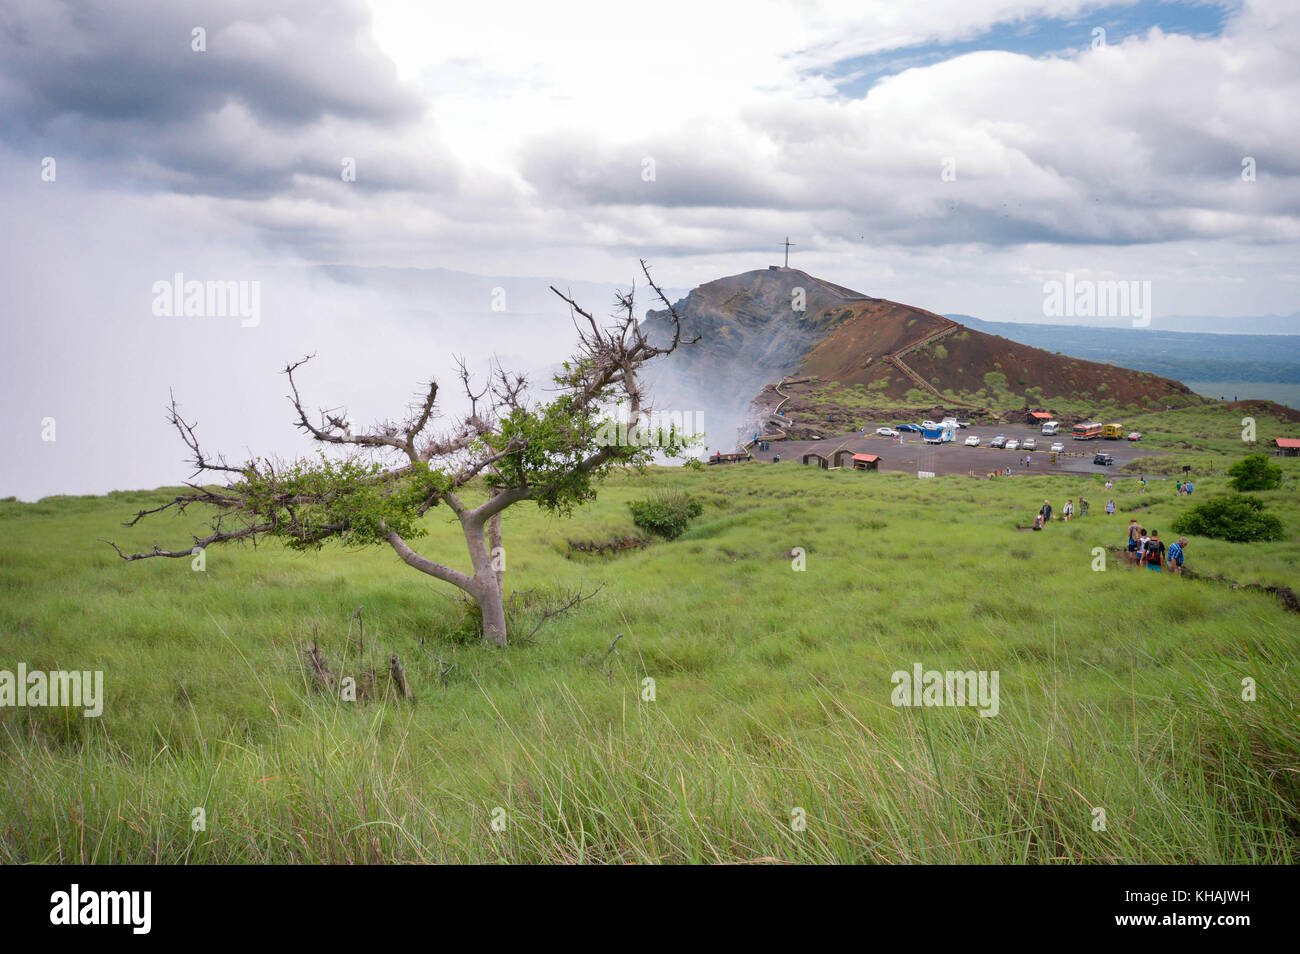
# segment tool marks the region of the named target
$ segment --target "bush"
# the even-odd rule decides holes
[[[1281,468],[1270,463],[1266,454],[1259,453],[1245,457],[1229,468],[1228,473],[1230,477],[1229,484],[1235,491],[1246,491],[1274,489],[1281,485],[1283,473]]]
[[[1264,512],[1264,503],[1257,498],[1239,494],[1211,498],[1176,518],[1172,525],[1176,533],[1202,536],[1234,542],[1269,541],[1282,539],[1286,534],[1279,518]]]
[[[690,520],[700,515],[704,509],[702,503],[691,496],[678,492],[665,492],[644,500],[628,502],[635,525],[646,532],[653,533],[671,540],[679,536],[685,531]]]

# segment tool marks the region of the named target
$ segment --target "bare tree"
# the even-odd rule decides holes
[[[530,403],[526,379],[496,366],[478,391],[462,358],[458,375],[470,409],[448,427],[434,431],[439,385],[432,381],[401,423],[383,422],[363,433],[353,433],[344,410],[320,411],[315,418],[305,409],[296,374],[309,357],[286,366],[297,427],[321,445],[342,445],[351,451],[339,461],[327,457],[281,465],[257,457],[237,466],[203,454],[192,424],[183,420],[173,395],[169,417],[192,454],[191,491],[153,509],[139,511],[126,527],[152,514],[197,504],[214,510],[207,537],[195,537],[191,548],[127,553],[111,543],[122,559],[181,558],[214,544],[278,538],[293,549],[316,549],[333,539],[352,546],[388,544],[407,565],[470,594],[482,611],[484,640],[501,647],[507,644],[503,583],[502,514],[510,506],[530,499],[549,511],[569,514],[574,506],[594,497],[597,483],[615,466],[648,462],[657,449],[675,457],[689,442],[674,430],[653,446],[640,434],[651,411],[639,374],[647,361],[675,350],[682,343],[680,318],[642,260],[645,279],[674,321],[671,341],[656,345],[647,338],[636,318],[635,290],[618,294],[613,320],[603,325],[567,295],[551,288],[569,307],[578,335],[578,350],[555,376],[555,397],[543,403]],[[421,519],[439,505],[448,508],[461,525],[472,570],[469,574],[416,552],[407,542],[425,534]],[[609,441],[610,406],[625,403],[630,423],[627,440]],[[225,487],[195,482],[200,475],[225,474]],[[471,503],[470,493],[486,497]]]

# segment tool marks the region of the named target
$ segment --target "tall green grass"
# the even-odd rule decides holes
[[[84,862],[907,862],[1291,863],[1300,837],[1300,712],[1296,681],[1300,620],[1265,593],[1116,566],[1094,572],[1095,549],[1120,546],[1129,513],[1163,532],[1187,502],[1158,482],[1144,496],[1128,481],[1112,490],[1121,513],[1104,516],[1105,491],[1086,478],[932,479],[759,465],[620,473],[570,522],[518,507],[506,515],[507,586],[518,591],[511,624],[518,637],[575,587],[598,596],[501,652],[468,639],[473,613],[457,595],[380,550],[297,555],[277,548],[210,550],[202,574],[184,560],[123,564],[99,538],[138,548],[187,539],[196,519],[162,517],[126,531],[119,521],[166,492],[0,503],[0,666],[104,670],[107,702],[99,720],[61,709],[0,710],[0,860]],[[1293,536],[1264,546],[1192,541],[1189,566],[1242,583],[1300,585],[1295,464],[1287,461],[1290,483],[1263,495]],[[1001,711],[992,719],[963,708],[894,708],[889,675],[918,661],[928,669],[999,670]],[[572,554],[565,542],[634,534],[627,503],[664,490],[684,490],[705,501],[704,513],[679,540],[602,558]],[[372,698],[352,704],[315,688],[302,659],[314,641],[338,673],[378,673]],[[1084,492],[1093,515],[1035,533],[1019,531],[1046,496],[1056,504]],[[459,528],[435,514],[418,549],[457,560]],[[398,654],[418,698],[411,704],[384,690],[386,659]],[[193,809],[206,809],[206,830],[192,831]],[[1255,679],[1257,699],[1242,700],[1242,679]],[[793,570],[792,548],[806,551],[806,570]],[[1197,496],[1223,489],[1207,477]]]

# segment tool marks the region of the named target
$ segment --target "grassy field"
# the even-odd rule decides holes
[[[1300,845],[1300,617],[1263,592],[1108,565],[1097,571],[1095,548],[1119,548],[1130,512],[1163,533],[1188,502],[1159,481],[1144,496],[1128,480],[1114,490],[1120,513],[1107,519],[1100,490],[1086,478],[932,479],[757,465],[619,473],[570,521],[519,506],[506,514],[507,588],[515,588],[512,647],[491,651],[473,639],[474,616],[451,588],[416,573],[382,550],[294,554],[276,547],[209,550],[203,573],[184,560],[121,563],[100,538],[139,548],[185,542],[199,518],[156,518],[128,531],[119,522],[167,496],[164,491],[0,504],[0,668],[104,670],[106,703],[100,719],[54,708],[0,709],[0,861],[89,862],[908,862],[1289,863]],[[1189,568],[1238,582],[1300,587],[1300,462],[1288,461],[1285,487],[1261,495],[1288,526],[1288,539],[1268,545],[1192,541]],[[671,486],[699,495],[705,511],[682,538],[604,557],[575,554],[567,543],[634,535],[626,503]],[[894,707],[890,674],[918,663],[928,669],[998,671],[1001,704],[991,719],[968,707]],[[315,640],[332,668],[374,689],[355,703],[315,688],[303,653]],[[1094,515],[1023,533],[1044,496],[1057,506],[1083,491]],[[457,560],[459,528],[434,515],[416,549]],[[594,598],[521,640],[569,591],[604,586]],[[397,653],[417,698],[411,703],[390,691],[386,660]],[[1222,477],[1198,481],[1198,499],[1224,489]],[[1257,699],[1242,700],[1242,678],[1256,681]]]

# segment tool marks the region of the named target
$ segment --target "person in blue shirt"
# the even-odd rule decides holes
[[[1170,545],[1167,550],[1167,562],[1172,572],[1181,575],[1185,556],[1185,548],[1188,544],[1189,540],[1185,536],[1180,538],[1177,542]]]

